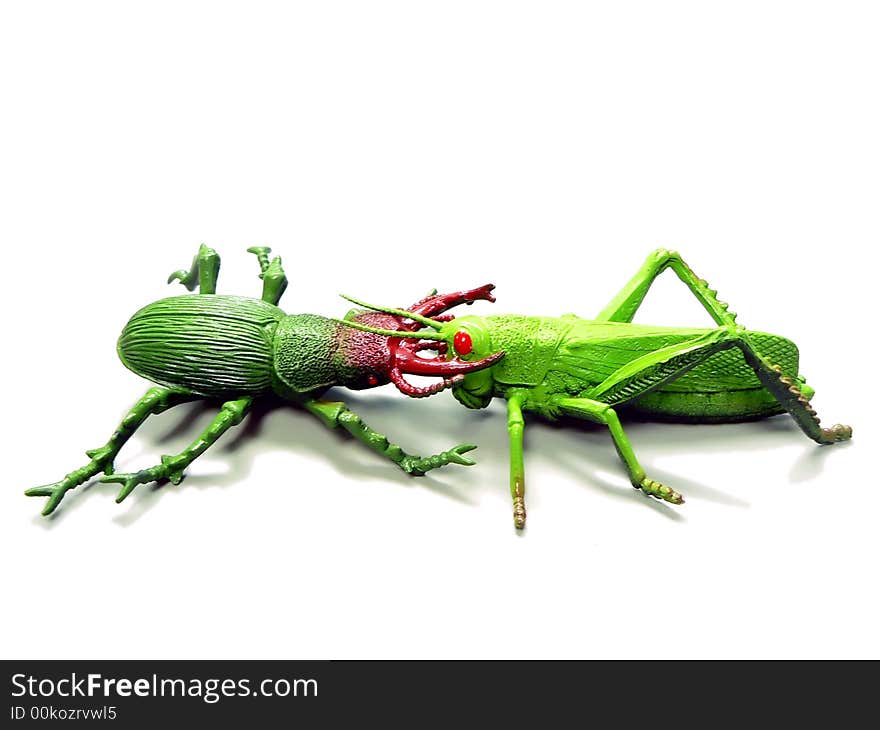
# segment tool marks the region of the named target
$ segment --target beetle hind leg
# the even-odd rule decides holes
[[[126,442],[150,415],[158,414],[178,404],[196,399],[196,396],[159,387],[153,387],[136,403],[122,421],[106,444],[97,449],[87,451],[90,462],[84,466],[69,473],[62,479],[55,483],[26,490],[24,495],[49,498],[41,513],[45,516],[51,514],[58,506],[68,491],[74,489],[92,478],[99,473],[113,474],[113,461]]]
[[[200,294],[215,294],[219,274],[220,262],[220,256],[215,250],[201,243],[198,253],[195,256],[189,270],[179,270],[172,273],[168,279],[168,283],[177,280],[191,292],[198,285]]]
[[[116,499],[117,503],[121,502],[139,485],[166,479],[175,484],[180,484],[185,469],[211,446],[228,430],[243,420],[253,401],[250,395],[225,402],[219,413],[207,427],[187,448],[175,455],[163,456],[160,464],[134,473],[118,474],[111,474],[101,478],[102,482],[118,483],[122,485]]]

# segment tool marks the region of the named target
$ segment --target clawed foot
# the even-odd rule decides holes
[[[41,513],[44,517],[50,515],[58,506],[67,492],[77,487],[92,478],[101,471],[107,474],[111,474],[113,469],[113,458],[115,453],[111,446],[105,446],[86,452],[91,460],[87,465],[68,474],[61,480],[52,484],[32,488],[25,491],[26,496],[49,498]]]
[[[821,431],[821,443],[826,444],[830,444],[848,440],[852,438],[852,429],[849,425],[837,424],[829,428],[823,428]]]
[[[25,496],[38,497],[49,497],[48,501],[41,512],[42,516],[47,516],[53,512],[61,502],[67,491],[74,488],[79,485],[66,478],[55,483],[47,485],[32,488],[25,491]]]
[[[636,489],[639,489],[648,495],[667,502],[678,505],[684,503],[684,499],[682,495],[669,487],[647,477],[644,477],[638,485],[634,485]]]
[[[120,504],[137,486],[166,479],[176,485],[180,483],[183,477],[183,471],[184,467],[178,464],[173,457],[163,456],[161,464],[133,473],[113,474],[103,477],[101,481],[107,483],[117,483],[122,485],[115,501]]]
[[[415,476],[422,476],[428,471],[453,463],[465,466],[471,466],[475,464],[473,460],[463,455],[477,448],[476,444],[461,444],[447,451],[428,457],[421,457],[407,456],[400,463],[400,467],[406,472]]]

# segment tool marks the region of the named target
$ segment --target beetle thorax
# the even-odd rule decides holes
[[[290,390],[296,393],[305,393],[323,389],[337,384],[338,380],[334,365],[334,358],[336,327],[332,321],[319,315],[303,314],[287,315],[280,321],[275,332],[273,347],[275,376],[279,382],[280,390]]]

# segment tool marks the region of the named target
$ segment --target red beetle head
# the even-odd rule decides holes
[[[504,352],[497,352],[481,359],[465,360],[474,348],[469,335],[466,331],[454,331],[443,325],[453,319],[445,310],[460,303],[470,303],[478,299],[494,300],[491,294],[492,284],[477,289],[440,296],[433,293],[407,310],[374,306],[350,297],[343,297],[367,310],[353,310],[342,320],[335,320],[339,326],[338,352],[341,356],[338,367],[342,384],[353,389],[367,388],[391,382],[403,393],[412,397],[425,397],[457,385],[468,374],[492,366],[504,356]],[[433,376],[441,380],[425,386],[413,385],[404,375]],[[435,356],[424,356],[432,350]]]

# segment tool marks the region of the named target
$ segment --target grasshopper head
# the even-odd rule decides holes
[[[424,397],[461,384],[472,374],[490,367],[504,356],[504,352],[486,352],[478,356],[474,348],[474,341],[469,329],[455,326],[460,320],[435,320],[410,311],[374,306],[348,297],[344,297],[367,310],[351,310],[343,320],[335,320],[340,327],[339,351],[342,355],[341,384],[353,389],[363,389],[391,382],[403,393],[411,397]],[[439,377],[439,381],[426,386],[417,386],[406,380],[405,375]]]
[[[452,350],[456,356],[466,362],[481,362],[493,357],[493,348],[486,319],[475,316],[466,316],[447,322],[439,333],[452,343]],[[457,400],[467,407],[476,409],[486,407],[492,399],[493,387],[493,378],[491,370],[487,368],[481,368],[465,375],[454,387],[453,394]]]

